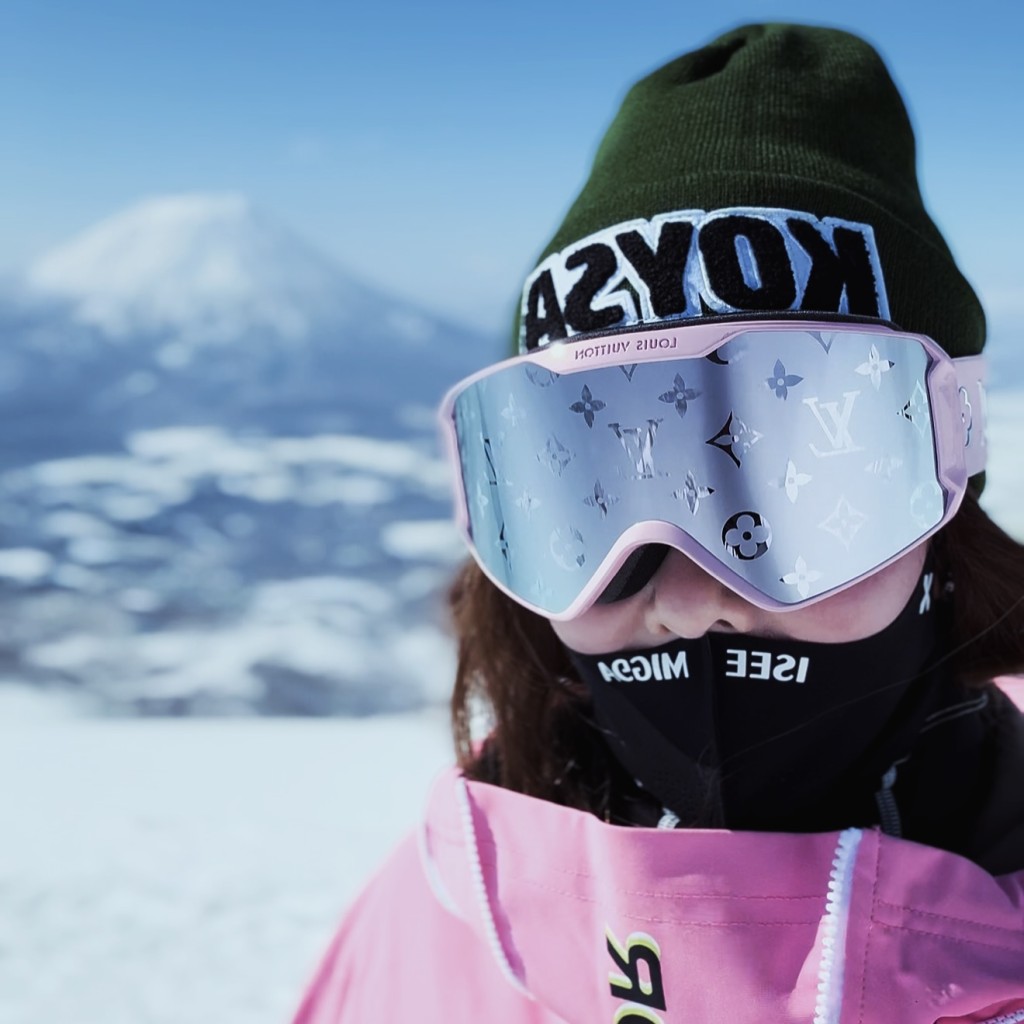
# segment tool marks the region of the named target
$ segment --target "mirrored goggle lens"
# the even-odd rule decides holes
[[[871,571],[920,540],[942,520],[948,500],[937,467],[928,385],[929,353],[919,339],[887,331],[745,330],[708,355],[553,371],[527,359],[510,362],[468,384],[455,398],[452,413],[464,494],[467,531],[477,559],[492,578],[519,600],[550,615],[559,615],[613,574],[630,550],[645,542],[674,543],[735,589],[763,597],[766,608],[806,603]]]

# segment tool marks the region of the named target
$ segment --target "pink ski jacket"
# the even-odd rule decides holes
[[[996,878],[965,858],[867,829],[808,835],[634,828],[610,825],[587,813],[465,779],[452,769],[436,782],[422,827],[397,849],[352,907],[302,1002],[295,1024],[784,1024],[1013,1024],[1024,1021],[1024,871]]]
[[[641,1024],[645,1022],[700,1024],[856,1024],[1024,1023],[1024,872],[996,878],[961,857],[870,831],[807,835],[642,829],[607,825],[592,815],[464,779],[451,772],[437,782],[422,829],[399,847],[351,909],[306,996],[295,1024],[442,1024]]]

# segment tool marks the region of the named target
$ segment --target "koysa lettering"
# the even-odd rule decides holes
[[[709,211],[685,210],[616,224],[592,234],[545,258],[527,279],[521,299],[520,351],[527,351],[580,334],[636,324],[699,317],[708,312],[722,314],[790,310],[839,313],[889,319],[888,300],[872,226],[833,217],[820,218],[803,211],[774,208],[736,207]],[[596,344],[591,355],[608,347]]]

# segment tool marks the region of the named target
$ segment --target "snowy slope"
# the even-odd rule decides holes
[[[431,779],[449,757],[443,717],[433,714],[360,720],[278,721],[28,721],[28,702],[18,712],[0,691],[0,773],[7,782],[0,795],[0,1019],[7,1024],[286,1024],[349,899],[421,810]]]

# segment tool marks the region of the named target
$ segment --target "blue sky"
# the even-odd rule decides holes
[[[685,3],[528,0],[513,5],[455,0],[384,0],[356,3],[123,0],[5,0],[0,15],[0,271],[14,271],[48,248],[139,199],[172,191],[241,191],[361,277],[493,331],[503,331],[521,279],[580,185],[597,142],[629,83],[662,62],[745,20],[806,20],[859,30],[879,46],[903,90],[918,130],[921,174],[927,201],[969,277],[982,289],[994,322],[1024,321],[1024,276],[1019,267],[1024,218],[1019,194],[1024,162],[1024,84],[1017,19],[1006,22],[1012,5],[985,0],[956,5],[940,17],[936,4],[885,2]]]

